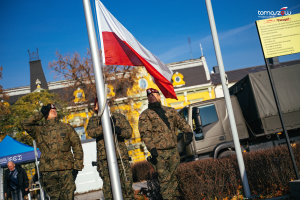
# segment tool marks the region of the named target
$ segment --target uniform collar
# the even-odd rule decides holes
[[[46,124],[51,125],[52,125],[58,122],[58,118],[56,116],[56,118],[48,120],[46,120]]]
[[[161,108],[161,102],[159,101],[160,102],[150,103],[148,105],[149,110],[150,109]]]

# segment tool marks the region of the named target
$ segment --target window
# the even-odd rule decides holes
[[[175,76],[175,81],[178,82],[182,81],[181,80],[181,79],[178,75],[176,78]]]
[[[77,94],[77,98],[82,98],[83,96],[82,92],[78,92]]]
[[[77,133],[79,136],[81,140],[85,140],[86,138],[84,126],[79,126],[81,127],[76,127],[74,128]]]
[[[148,84],[147,85],[147,80],[143,78],[139,80],[139,87],[143,89],[147,88]]]
[[[188,122],[188,110],[186,107],[181,113],[180,111],[180,115]]]
[[[202,127],[204,127],[217,121],[218,121],[218,119],[216,111],[215,106],[214,104],[209,104],[211,105],[207,105],[199,107],[200,108],[200,112],[201,122]]]
[[[111,88],[109,87],[107,87],[107,94],[110,94],[111,92]]]
[[[202,130],[200,119],[200,114],[199,116],[200,109],[197,107],[193,107],[192,110],[192,115],[193,127],[193,131],[195,138],[196,141],[201,140],[205,139],[204,138],[204,136]]]
[[[214,104],[209,104],[211,105],[207,105],[199,107],[194,107],[193,110],[193,129],[196,141],[205,139],[204,138],[204,135],[202,129],[202,127],[204,127],[217,121],[218,121],[218,119],[216,111]],[[200,123],[200,117],[201,119],[201,126]]]

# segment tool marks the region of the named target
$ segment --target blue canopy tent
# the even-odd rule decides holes
[[[34,148],[30,146],[17,141],[7,135],[0,143],[0,164],[2,168],[7,166],[8,161],[12,161],[15,163],[21,164],[25,163],[34,162],[35,160]],[[38,158],[40,157],[41,153],[38,149]]]

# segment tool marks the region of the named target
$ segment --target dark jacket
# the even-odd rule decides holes
[[[26,187],[27,189],[29,185],[28,183],[28,179],[27,175],[25,171],[20,165],[16,164],[15,163],[15,168],[18,172],[18,174],[17,176],[19,184],[22,194],[23,197],[28,194],[28,191],[25,191]],[[4,182],[4,193],[7,193],[7,198],[10,198],[11,196],[10,178],[9,177],[10,171],[8,168],[6,171],[5,169]]]

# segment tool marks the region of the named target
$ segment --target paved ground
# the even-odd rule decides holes
[[[99,199],[104,200],[104,197],[102,191],[95,191],[97,192],[93,192],[85,194],[75,196],[75,200],[95,200]],[[144,182],[140,182],[136,183],[133,184],[133,188],[134,190],[138,190],[143,187],[147,187],[147,183],[145,180]]]
[[[85,194],[75,196],[75,198],[73,199],[78,200],[94,200],[99,199],[104,200],[104,197],[102,191],[95,191],[97,192],[93,192]]]

